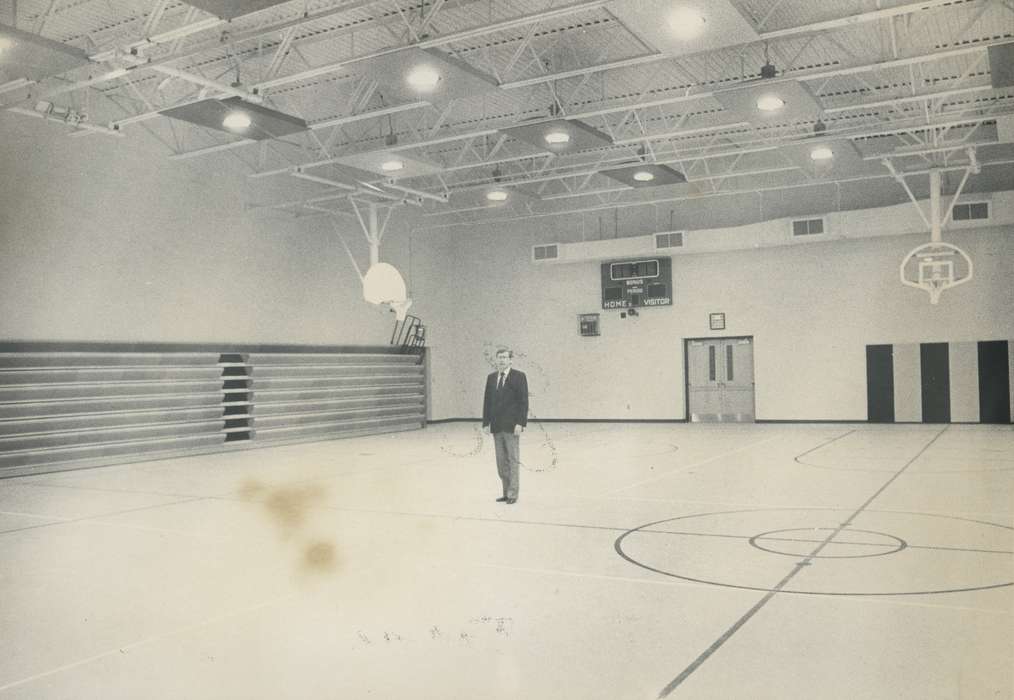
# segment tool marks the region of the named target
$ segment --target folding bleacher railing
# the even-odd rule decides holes
[[[425,328],[418,317],[407,314],[404,320],[396,320],[390,342],[391,346],[399,347],[401,352],[422,355],[425,345]]]

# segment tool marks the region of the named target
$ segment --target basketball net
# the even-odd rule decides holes
[[[923,287],[930,295],[931,304],[935,305],[938,304],[941,293],[946,289],[953,285],[947,283],[944,279],[932,279],[923,285]]]

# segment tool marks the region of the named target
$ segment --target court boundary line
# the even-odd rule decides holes
[[[0,536],[18,532],[75,523],[82,523],[104,517],[108,517],[192,502],[206,500],[205,498],[189,498],[181,500],[127,509],[74,518],[61,518],[57,516],[46,516],[4,511],[0,511],[6,514],[50,519],[50,522],[7,530],[0,531]]]
[[[806,567],[811,565],[813,559],[846,527],[881,494],[893,483],[946,432],[949,426],[945,426],[872,495],[816,547],[790,570],[779,582],[728,628],[723,634],[701,653],[660,691],[658,696],[659,700],[667,697],[683,683],[757,613],[762,609],[794,578]]]

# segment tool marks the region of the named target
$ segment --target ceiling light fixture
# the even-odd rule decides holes
[[[776,111],[784,107],[785,103],[781,98],[776,95],[764,95],[757,99],[756,105],[759,110],[766,112],[771,112]]]
[[[571,137],[568,132],[561,130],[555,130],[545,134],[544,138],[547,143],[553,145],[560,145],[568,143]]]
[[[398,171],[404,169],[404,162],[396,159],[392,159],[384,162],[380,165],[382,171],[389,172]]]
[[[676,7],[669,15],[668,20],[669,27],[676,38],[683,40],[689,40],[695,38],[703,32],[706,24],[706,19],[696,8],[684,6]]]
[[[410,86],[416,89],[425,91],[434,89],[440,81],[440,75],[438,71],[429,65],[420,65],[411,70],[407,76],[406,80]]]
[[[655,179],[655,175],[649,171],[645,170],[636,172],[632,176],[634,180],[641,182],[647,182],[651,181]]]
[[[252,123],[249,115],[241,111],[233,111],[226,115],[222,122],[222,126],[228,129],[241,131],[247,129]]]
[[[828,146],[819,146],[812,149],[810,153],[810,158],[815,161],[829,160],[833,158],[833,151]]]
[[[508,199],[508,193],[504,190],[499,189],[488,191],[485,196],[487,200],[495,202],[502,202]]]

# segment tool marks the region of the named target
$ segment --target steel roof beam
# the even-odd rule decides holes
[[[804,71],[797,75],[782,79],[786,80],[814,80],[875,70],[911,65],[981,51],[991,45],[1004,43],[1008,40],[996,40],[976,45],[893,60],[830,70]],[[571,118],[584,118],[637,109],[705,98],[714,95],[710,91],[683,95],[641,103],[636,105],[625,105],[571,114]],[[485,133],[496,133],[495,129],[454,135],[438,140],[402,145],[398,148],[419,148],[434,144],[440,141],[444,142],[470,138]]]
[[[828,31],[844,27],[851,27],[864,23],[886,18],[912,14],[925,10],[943,6],[955,4],[953,0],[924,0],[920,2],[910,3],[893,7],[864,12],[840,18],[764,32],[759,34],[761,40],[767,40],[806,33]]]
[[[884,173],[843,179],[801,183],[790,185],[765,185],[716,193],[706,193],[668,197],[647,201],[617,201],[602,205],[596,205],[565,210],[531,213],[515,217],[477,221],[473,219],[455,222],[420,226],[416,230],[444,228],[481,223],[494,224],[528,219],[570,215],[617,208],[627,208],[649,206],[656,206],[660,204],[728,196],[795,189],[890,178],[892,174]],[[423,214],[427,217],[451,216],[467,210],[453,210]],[[1006,159],[982,164],[982,167],[1014,165],[1014,160]],[[958,170],[963,170],[966,166],[938,168],[939,172]],[[929,169],[905,174],[928,174]],[[489,210],[487,206],[479,209]],[[627,192],[638,191],[634,189]]]
[[[613,0],[586,0],[553,9],[534,13],[421,41],[402,46],[396,46],[324,65],[294,74],[259,83],[253,87],[264,90],[281,85],[321,76],[341,69],[346,66],[413,48],[434,48],[447,44],[552,19],[603,6]]]
[[[852,110],[865,109],[914,102],[919,102],[950,97],[956,95],[992,90],[992,86],[987,85],[973,87],[953,89],[934,93],[928,93],[878,101],[826,108],[822,110],[824,114],[833,114]]]

